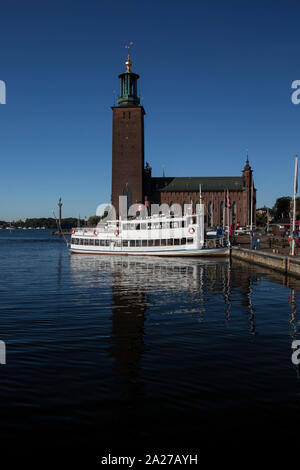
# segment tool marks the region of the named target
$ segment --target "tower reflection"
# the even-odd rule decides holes
[[[130,290],[123,287],[129,273],[130,267],[128,263],[117,264],[113,267],[112,280],[112,316],[111,355],[115,360],[114,366],[118,380],[122,382],[121,393],[121,399],[133,399],[141,391],[140,372],[140,363],[143,351],[143,346],[144,324],[146,308],[146,295],[142,286],[136,285]]]
[[[219,328],[223,324],[229,330],[238,326],[244,329],[243,322],[239,323],[243,316],[247,319],[246,328],[251,335],[257,335],[257,328],[255,317],[256,286],[266,277],[260,268],[251,267],[235,262],[233,267],[228,260],[211,259],[207,260],[191,259],[175,259],[105,256],[92,256],[72,255],[71,260],[71,275],[73,280],[90,289],[104,287],[110,295],[110,301],[105,307],[109,312],[111,322],[109,326],[109,355],[113,360],[113,368],[116,381],[123,384],[118,389],[124,399],[136,396],[143,391],[141,375],[142,363],[147,347],[147,334],[154,334],[149,325],[156,325],[157,333],[162,334],[162,330],[158,331],[160,323],[164,324],[164,328],[173,327],[170,322],[166,327],[166,317],[169,321],[181,319],[181,325],[185,324],[184,317]],[[296,306],[295,295],[292,290],[291,301],[291,338],[296,336]],[[282,284],[282,278],[273,276],[272,281]],[[103,308],[102,299],[99,295],[99,308]]]

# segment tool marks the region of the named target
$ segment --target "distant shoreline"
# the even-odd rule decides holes
[[[54,218],[26,218],[25,221],[21,220],[11,221],[4,221],[0,220],[0,229],[12,229],[10,230],[19,229],[48,229],[57,230],[60,228],[63,230],[68,230],[79,225],[84,227],[87,223],[87,221],[83,219],[74,218],[70,217],[71,218],[63,218],[61,221],[61,227],[58,226],[58,220]]]

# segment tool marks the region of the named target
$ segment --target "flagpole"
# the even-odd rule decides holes
[[[226,215],[225,208],[225,191],[224,189],[224,194],[223,209],[223,232],[225,229],[225,213]]]
[[[230,244],[230,228],[229,230],[230,223],[229,216],[230,218],[229,211],[229,192],[227,188],[227,214],[228,230],[228,236],[227,234],[228,242],[228,247]]]
[[[251,203],[250,205],[251,209],[250,226],[251,235],[252,235],[253,225],[253,174],[252,174],[251,191]]]
[[[199,215],[200,233],[200,241],[202,244],[202,246],[204,246],[205,232],[204,212],[204,206],[202,198],[202,188],[200,183],[199,188]]]
[[[298,191],[298,157],[296,154],[295,163],[294,182],[294,189],[293,208],[293,218],[292,237],[292,256],[296,255],[295,254],[295,238],[296,218],[296,195]]]

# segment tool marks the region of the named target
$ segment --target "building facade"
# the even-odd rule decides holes
[[[135,203],[152,204],[161,204],[165,203],[171,206],[176,203],[181,205],[192,204],[194,209],[199,200],[201,186],[202,196],[205,207],[205,218],[208,226],[227,225],[229,216],[229,224],[244,225],[255,224],[256,208],[256,190],[253,179],[253,173],[247,156],[246,163],[240,176],[226,177],[153,177],[150,165],[145,163],[144,152],[144,121],[145,111],[138,96],[137,82],[140,76],[131,71],[132,64],[129,55],[126,64],[126,72],[120,74],[120,94],[118,98],[118,106],[113,106],[112,159],[112,188],[111,201],[118,213],[119,195],[127,195],[128,207]]]

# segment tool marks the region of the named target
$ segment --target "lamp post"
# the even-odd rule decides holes
[[[60,197],[58,202],[59,214],[59,227],[61,232],[62,230],[61,222],[62,220],[62,205],[63,205],[61,201],[61,197]]]

